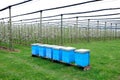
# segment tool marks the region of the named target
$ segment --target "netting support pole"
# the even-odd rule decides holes
[[[108,39],[107,38],[107,22],[105,22],[104,33],[104,40]]]
[[[43,41],[42,36],[42,9],[40,12],[40,22],[39,33],[38,31],[40,38],[41,39],[39,39],[41,43],[43,43],[42,39]]]
[[[88,23],[87,30],[87,42],[90,42],[90,30],[89,32],[90,26],[90,19],[88,19]]]
[[[63,27],[63,14],[61,14],[61,27],[60,25],[61,33],[60,31],[61,35],[61,43],[59,44],[63,45],[63,29],[62,31]]]
[[[115,39],[117,39],[117,24],[115,24]]]
[[[97,36],[96,34],[97,40],[100,36],[99,35],[99,21],[97,21]]]
[[[9,6],[9,24],[8,28],[9,34],[9,49],[12,50],[13,50],[13,46],[12,39],[12,25],[11,12],[11,6]]]

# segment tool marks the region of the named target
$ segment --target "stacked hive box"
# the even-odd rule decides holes
[[[62,51],[62,62],[69,63],[67,64],[74,63],[74,52],[75,48],[73,47],[63,47],[61,51]]]
[[[53,60],[61,61],[62,59],[62,51],[61,50],[62,46],[54,46],[53,49]]]
[[[90,50],[86,49],[77,49],[79,50],[75,50],[75,64],[79,66],[84,67],[89,66],[90,62]]]
[[[53,57],[53,47],[52,49],[53,45],[46,45],[46,58],[52,59]]]
[[[44,57],[46,56],[46,53],[45,55],[46,51],[45,45],[41,44],[37,45],[39,46],[39,56]]]
[[[39,46],[38,45],[40,44],[36,43],[31,45],[32,47],[31,46],[32,50],[32,56],[38,56],[39,54]]]

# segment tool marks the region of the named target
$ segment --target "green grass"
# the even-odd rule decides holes
[[[31,57],[31,51],[30,47],[21,46],[17,46],[15,47],[21,51],[17,52],[9,52],[4,50],[0,50],[0,80],[120,80],[120,40],[114,40],[112,41],[101,41],[86,43],[70,44],[66,44],[66,46],[73,46],[77,48],[87,48],[91,50],[91,56],[90,63],[92,67],[89,71],[83,71],[77,67],[72,66],[68,66],[64,64],[56,63],[52,62],[49,60],[38,58]]]

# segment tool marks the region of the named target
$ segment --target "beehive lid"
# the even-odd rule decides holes
[[[51,48],[58,49],[62,49],[63,47],[64,46],[60,46],[56,45]]]
[[[75,48],[73,47],[63,47],[60,49],[67,50],[69,51],[70,50],[75,50]]]
[[[40,44],[37,46],[44,46],[44,44]]]
[[[51,45],[48,44],[44,44],[41,46],[47,47]]]
[[[44,46],[50,48],[52,48],[57,45],[53,45],[45,44]]]
[[[78,49],[76,50],[75,51],[75,52],[82,53],[90,52],[90,50],[88,49]]]

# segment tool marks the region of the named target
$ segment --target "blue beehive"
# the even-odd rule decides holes
[[[52,47],[54,46],[50,45],[46,45],[45,48],[46,46],[46,58],[52,59],[52,54],[53,52]]]
[[[61,61],[62,59],[62,54],[61,50],[62,46],[54,46],[53,49],[53,60]]]
[[[75,48],[73,47],[66,47],[62,48],[61,52],[62,50],[62,62],[68,63],[69,64],[73,62],[74,62],[74,52]]]
[[[88,66],[90,63],[90,50],[86,49],[77,49],[79,50],[75,50],[75,64],[79,66],[84,67]]]
[[[39,54],[39,49],[38,45],[40,44],[36,43],[31,45],[32,51],[32,55],[38,56]]]
[[[46,48],[44,44],[39,44],[39,56],[44,57],[46,56]]]

